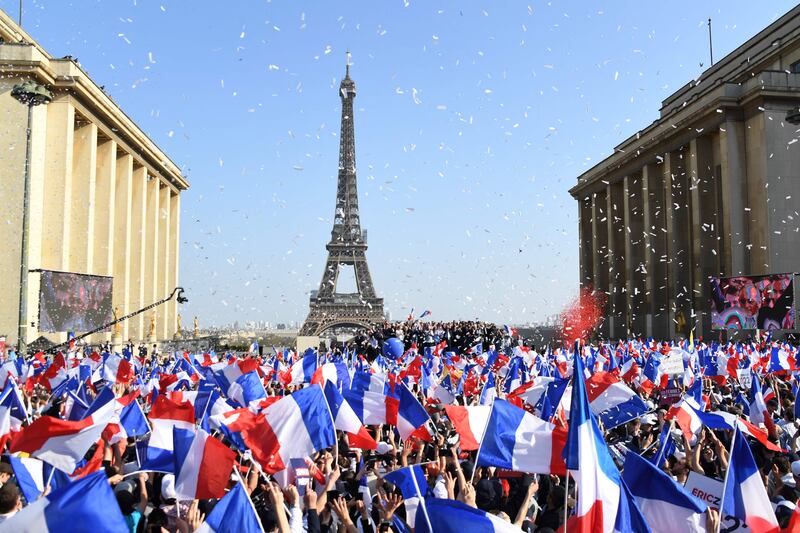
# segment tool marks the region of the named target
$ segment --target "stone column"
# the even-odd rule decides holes
[[[94,225],[95,231],[92,268],[96,274],[112,276],[114,256],[113,250],[115,209],[117,150],[116,142],[112,140],[107,140],[98,146],[97,153],[97,163],[94,202]]]
[[[724,252],[721,271],[728,276],[750,274],[748,246],[750,242],[748,228],[749,213],[744,210],[749,205],[746,186],[747,172],[744,123],[731,117],[726,120],[720,128],[719,142],[720,146],[721,180],[720,188],[722,201],[721,210],[722,219],[721,236],[725,241]]]
[[[654,163],[649,163],[642,168],[642,194],[644,202],[644,237],[645,243],[644,258],[646,275],[645,282],[646,331],[648,336],[663,339],[670,335],[670,316],[667,287],[668,281],[666,211],[664,204],[664,180],[663,169]]]
[[[768,246],[770,273],[787,273],[800,271],[800,234],[798,230],[800,207],[800,147],[797,143],[798,127],[784,122],[788,110],[796,108],[797,103],[769,102],[765,104],[763,138],[766,159],[767,205],[766,215],[768,226]]]
[[[646,268],[644,262],[644,248],[645,244],[643,204],[643,191],[641,174],[637,173],[624,178],[623,185],[624,220],[625,277],[626,281],[626,308],[629,330],[632,335],[644,335],[646,330],[644,305]]]
[[[69,270],[81,273],[92,273],[92,258],[94,251],[94,199],[97,163],[97,126],[91,122],[80,125],[75,131],[74,135],[72,181],[71,194],[69,199],[71,210],[69,218],[70,238],[67,243],[69,259]]]
[[[169,279],[168,284],[170,291],[179,285],[179,274],[178,263],[179,259],[180,217],[180,197],[178,193],[170,194],[169,208],[170,212],[169,241]],[[168,327],[171,331],[175,331],[177,315],[177,302],[173,300],[168,303]],[[190,323],[187,316],[185,324]]]
[[[692,297],[693,318],[689,321],[691,327],[695,327],[695,336],[708,336],[711,332],[710,316],[708,312],[709,284],[709,276],[719,276],[719,269],[716,215],[717,211],[716,200],[717,193],[714,169],[712,139],[707,135],[693,139],[689,146],[689,166],[691,219],[690,229],[692,238],[691,258],[693,286]]]
[[[145,233],[145,261],[144,294],[142,306],[148,305],[161,298],[157,279],[158,271],[158,256],[159,248],[158,244],[159,232],[159,178],[152,175],[147,183],[147,215]],[[159,318],[164,309],[156,308],[144,315],[146,333],[149,337],[151,317],[155,314],[156,320],[156,328],[158,329]],[[157,329],[154,335],[157,339]]]
[[[132,287],[131,278],[133,261],[131,255],[132,247],[133,191],[133,159],[131,155],[120,153],[116,165],[115,178],[114,223],[113,244],[110,248],[113,253],[113,274],[114,278],[113,297],[114,306],[119,309],[120,317],[130,312],[132,303]],[[122,340],[126,342],[134,333],[130,321],[124,321],[121,325]]]
[[[594,256],[592,222],[592,198],[588,196],[579,201],[579,255],[580,261],[579,282],[582,287],[594,286],[594,274],[593,262]]]
[[[593,273],[595,290],[604,295],[606,300],[605,319],[599,329],[599,334],[609,338],[611,321],[609,319],[611,304],[609,294],[608,245],[607,210],[606,190],[592,194],[592,218],[593,252]]]
[[[147,243],[146,225],[147,203],[147,171],[145,167],[135,166],[133,172],[132,208],[131,229],[131,273],[130,296],[130,313],[144,307],[145,299],[145,286]],[[146,341],[145,317],[141,314],[129,320],[132,330],[131,335],[135,341]]]
[[[70,218],[71,214],[74,131],[74,107],[67,99],[52,102],[47,107],[47,130],[45,163],[44,206],[43,212],[48,219],[47,227],[49,231],[42,231],[42,269],[69,270],[69,260]]]
[[[34,106],[31,135],[30,183],[28,258],[29,270],[43,268],[43,244],[45,238],[43,234],[45,221],[50,222],[45,210],[46,198],[50,193],[45,187],[48,162],[46,149],[48,136],[48,106]],[[39,314],[38,303],[40,288],[40,275],[29,275],[28,280],[27,308],[28,314],[28,343],[39,337]],[[12,307],[14,315],[13,322],[14,326],[13,337],[16,338],[18,321],[18,305],[19,285],[18,268],[19,255],[15,255],[14,286],[13,300],[6,303]],[[19,224],[15,229],[19,232],[22,222],[20,217]],[[21,167],[20,177],[25,168]]]
[[[170,187],[162,183],[159,192],[159,228],[157,259],[157,300],[166,297],[173,289],[169,287],[170,249],[170,225],[171,221],[170,196]],[[160,308],[158,328],[158,337],[162,339],[171,339],[175,331],[169,329],[170,322],[169,318],[170,314],[169,304],[165,304]]]
[[[664,166],[665,194],[667,236],[668,288],[670,306],[672,310],[670,328],[670,336],[675,338],[679,328],[684,327],[680,334],[687,336],[691,317],[692,299],[691,266],[689,232],[689,219],[688,184],[684,156],[685,151],[682,149],[666,154]]]
[[[626,277],[625,236],[624,217],[624,185],[622,180],[607,186],[606,190],[607,210],[608,254],[610,320],[610,338],[621,338],[627,336]]]
[[[745,182],[747,203],[744,207],[743,215],[746,219],[747,239],[744,246],[749,247],[749,264],[745,264],[745,274],[749,275],[767,273],[772,271],[769,249],[769,212],[770,207],[769,198],[770,176],[768,176],[767,161],[770,154],[765,143],[765,117],[763,112],[746,117],[744,130],[746,151],[746,178]],[[779,150],[787,151],[785,145]],[[730,217],[738,216],[734,211]]]
[[[92,271],[99,275],[113,276],[113,268],[114,256],[113,252],[114,236],[115,199],[116,185],[115,181],[117,157],[116,141],[106,139],[101,141],[97,148],[97,158],[94,200],[95,207],[93,211],[94,239],[94,245],[92,251]],[[112,333],[99,333],[93,341],[101,340],[110,340]],[[115,279],[114,284],[119,281]]]

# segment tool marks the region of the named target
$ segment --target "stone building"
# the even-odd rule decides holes
[[[601,333],[614,338],[636,333],[661,338],[686,336],[693,327],[696,334],[710,335],[708,276],[720,276],[796,272],[800,266],[800,128],[787,120],[800,106],[800,7],[794,8],[663,101],[658,119],[616,147],[613,154],[581,175],[570,192],[579,204],[580,284],[607,293],[607,318]]]
[[[0,219],[0,335],[7,335],[9,343],[17,343],[23,191],[26,145],[27,107],[11,96],[12,87],[30,78],[48,87],[54,96],[51,104],[34,107],[31,124],[29,270],[45,269],[113,277],[113,305],[123,315],[167,296],[178,283],[180,208],[180,193],[190,186],[177,167],[88,75],[71,57],[54,58],[0,9],[0,196],[2,208]],[[28,274],[28,343],[44,333],[38,331],[38,275]],[[177,308],[174,300],[156,310],[156,338],[171,338],[176,328]],[[142,340],[148,336],[152,316],[148,313],[122,323],[122,339]],[[64,341],[66,333],[46,335],[52,340]],[[99,333],[94,341],[111,336]]]

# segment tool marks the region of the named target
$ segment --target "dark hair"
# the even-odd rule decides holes
[[[154,508],[147,517],[145,531],[148,532],[161,533],[161,527],[168,528],[168,517],[163,509]]]
[[[116,496],[117,502],[123,515],[127,516],[131,514],[135,511],[136,499],[132,493],[124,490],[116,492]]]
[[[17,505],[20,499],[20,491],[16,484],[12,483],[5,483],[0,489],[0,514],[6,514],[13,510]]]

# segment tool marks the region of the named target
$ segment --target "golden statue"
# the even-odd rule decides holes
[[[155,336],[156,324],[156,313],[154,312],[151,316],[149,330],[149,334],[150,338]]]
[[[193,326],[193,333],[195,338],[197,338],[199,334],[199,325],[197,316],[194,317]]]
[[[113,334],[120,337],[122,328],[121,327],[121,322],[118,322],[114,324],[113,329]],[[116,307],[113,310],[113,318],[116,322],[119,318],[119,309],[120,308]]]
[[[181,318],[182,318],[180,313],[178,313],[177,316],[177,322],[176,333],[180,333],[182,328],[181,322]]]

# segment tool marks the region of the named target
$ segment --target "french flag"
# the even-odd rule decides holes
[[[639,508],[646,521],[659,531],[706,533],[706,505],[657,467],[636,453],[629,451],[625,457],[623,479],[636,499]]]
[[[229,392],[234,383],[243,376],[251,372],[255,372],[259,365],[257,360],[253,359],[237,360],[232,364],[226,365],[214,372],[214,376],[221,390],[230,398]],[[219,364],[224,366],[224,363]]]
[[[369,391],[383,393],[385,389],[385,379],[384,374],[364,372],[356,372],[353,376],[349,391],[358,392]]]
[[[297,385],[311,382],[317,369],[318,363],[318,357],[316,352],[312,349],[308,349],[300,360],[294,362],[288,372],[284,372],[281,381],[286,385]]]
[[[399,389],[399,400],[396,420],[393,423],[390,419],[387,422],[396,426],[402,440],[406,440],[419,428],[430,420],[428,413],[416,398],[404,384],[400,383],[398,387]]]
[[[704,357],[703,374],[704,376],[710,378],[716,383],[723,386],[729,374],[728,363],[728,359],[722,351],[712,354],[707,350]]]
[[[175,491],[178,498],[187,500],[220,498],[224,496],[233,469],[236,456],[236,452],[201,429],[196,432],[173,427],[173,439],[175,466]]]
[[[129,383],[134,378],[134,371],[132,366],[129,361],[116,354],[106,354],[101,365],[99,365],[92,375],[92,382],[105,381],[112,383],[125,384]]]
[[[584,372],[582,361],[576,350],[574,359],[572,394],[570,412],[570,421],[565,449],[565,465],[577,483],[577,503],[574,516],[566,525],[569,531],[584,533],[610,533],[615,531],[618,509],[623,499],[620,474],[611,457],[604,439],[591,411],[583,378]]]
[[[771,348],[767,373],[787,373],[797,370],[796,365],[795,357],[780,346],[776,345]]]
[[[307,458],[322,449],[334,446],[336,441],[334,424],[322,388],[318,386],[310,386],[286,396],[266,407],[259,415],[255,415],[248,409],[240,409],[228,414],[222,421],[229,430],[241,433],[244,441],[265,472],[272,474],[285,470],[289,465],[292,458]]]
[[[348,435],[348,441],[351,447],[363,449],[377,449],[377,443],[364,426],[356,414],[333,383],[329,381],[324,384],[324,390],[325,398],[329,406],[336,430],[345,431]]]
[[[712,429],[721,429],[732,430],[736,428],[744,434],[757,440],[768,449],[780,453],[785,452],[782,448],[769,440],[767,432],[754,425],[750,422],[731,413],[719,411],[713,412],[696,412],[697,417],[703,426]]]
[[[407,523],[414,524],[417,518],[421,515],[425,516],[426,497],[430,494],[430,490],[427,484],[425,474],[421,466],[417,465],[404,467],[384,475],[383,479],[399,488],[402,494],[406,511]],[[422,512],[418,512],[420,507],[422,507]]]
[[[378,425],[388,423],[394,423],[397,417],[398,403],[398,399],[387,396],[382,392],[362,391],[361,392],[350,390],[343,393],[345,399],[364,425]]]
[[[10,449],[11,453],[20,452],[25,452],[48,463],[58,469],[69,474],[75,470],[78,462],[82,460],[87,451],[99,440],[103,431],[115,415],[113,402],[108,402],[91,415],[79,421],[68,421],[48,416],[42,416],[16,434],[12,440]]]
[[[256,510],[244,487],[241,483],[237,483],[235,487],[217,503],[207,517],[205,521],[194,533],[264,533]]]
[[[55,357],[53,362],[46,369],[43,373],[39,375],[39,382],[49,391],[53,391],[56,387],[69,377],[65,368],[65,363],[63,355],[60,353]]]
[[[319,450],[334,446],[336,441],[334,424],[321,387],[313,386],[293,393],[266,408],[263,412],[266,421],[280,446],[278,453],[280,460],[284,466],[288,466],[291,458],[303,458],[312,456]]]
[[[520,472],[565,475],[566,471],[563,454],[567,436],[567,430],[544,421],[504,400],[496,399],[492,407],[484,438],[479,449],[476,462],[478,466],[493,466]]]
[[[754,533],[778,533],[780,529],[768,495],[748,444],[741,431],[735,430],[729,464],[724,483],[720,512],[722,516],[731,515],[744,521],[748,528]]]
[[[667,420],[675,420],[680,428],[684,436],[691,442],[702,427],[703,423],[697,412],[685,398],[670,408],[665,418]]]
[[[259,377],[257,372],[253,371],[240,376],[230,387],[227,394],[230,399],[245,407],[257,401],[267,397],[266,391]]]
[[[13,381],[11,380],[0,395],[0,451],[4,450],[6,442],[15,434],[21,430],[22,424],[28,417],[22,397]]]
[[[639,367],[635,358],[629,355],[624,357],[622,362],[615,372],[617,372],[624,381],[631,382],[639,375]]]
[[[39,459],[10,455],[7,456],[15,477],[17,483],[27,502],[31,503],[38,499],[45,490],[46,477],[46,473],[48,466]]]
[[[469,451],[476,450],[480,447],[481,441],[488,423],[491,410],[491,406],[465,406],[445,405],[444,407],[448,417],[453,425],[460,438],[460,448],[465,451]]]
[[[489,405],[496,399],[498,395],[496,386],[495,381],[495,376],[493,373],[489,373],[485,383],[482,389],[479,400],[479,405]]]
[[[462,533],[470,531],[477,531],[491,533],[518,533],[522,530],[513,524],[489,513],[455,500],[434,498],[430,498],[426,500],[425,513],[417,513],[415,523],[415,533]]]
[[[323,385],[329,381],[334,383],[337,388],[342,389],[349,389],[351,382],[349,371],[345,363],[341,362],[333,362],[323,364],[316,369],[309,383]]]
[[[624,384],[621,380],[610,373],[601,371],[596,373],[586,381],[586,388],[592,412],[600,418],[606,430],[612,429],[641,416],[647,412],[647,407],[639,395]]]
[[[751,380],[750,403],[750,421],[755,425],[764,424],[766,425],[773,420],[767,409],[766,402],[763,396],[759,378],[756,374],[753,374]]]
[[[177,403],[170,400],[165,395],[159,395],[155,402],[149,416],[152,426],[152,430],[147,449],[146,458],[141,466],[141,470],[146,470],[169,473],[174,473],[174,458],[173,427],[190,431],[195,431],[194,407],[188,402]]]
[[[107,480],[104,472],[96,472],[56,490],[32,502],[1,524],[0,531],[12,531],[16,533],[41,533],[73,531],[80,525],[93,530],[111,533],[129,533],[130,530],[120,509],[113,491]]]
[[[666,385],[666,378],[667,376],[662,373],[661,368],[662,356],[657,352],[652,352],[646,360],[642,373],[642,378],[641,388],[648,392],[658,387],[662,387]]]

